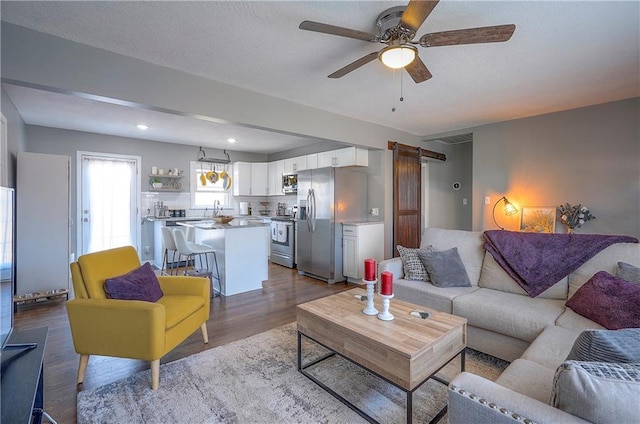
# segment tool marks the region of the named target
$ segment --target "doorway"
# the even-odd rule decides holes
[[[141,183],[139,170],[141,158],[137,156],[118,155],[89,152],[78,152],[78,214],[79,220],[78,255],[129,245],[133,245],[138,252],[141,241],[139,224],[140,220],[139,204]]]

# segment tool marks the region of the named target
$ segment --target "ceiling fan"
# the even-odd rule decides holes
[[[371,53],[347,65],[328,76],[330,78],[339,78],[372,61],[377,58],[387,66],[396,69],[404,68],[416,83],[420,83],[430,79],[432,75],[424,63],[418,56],[418,50],[416,46],[427,47],[497,42],[502,42],[510,39],[516,27],[512,24],[446,31],[424,34],[415,42],[416,32],[438,3],[438,0],[433,1],[411,0],[407,6],[398,6],[386,10],[379,15],[376,21],[376,26],[379,31],[379,36],[361,31],[310,21],[303,21],[298,27],[303,30],[319,32],[376,43],[387,44],[382,50]]]

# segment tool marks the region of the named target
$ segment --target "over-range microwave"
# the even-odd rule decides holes
[[[297,189],[298,183],[297,174],[283,174],[282,181],[282,189],[284,193],[297,193]]]

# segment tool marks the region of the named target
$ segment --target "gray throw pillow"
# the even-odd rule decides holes
[[[629,281],[637,283],[640,283],[640,268],[634,266],[630,264],[623,262],[618,262],[617,264],[618,266],[616,274],[616,277]]]
[[[640,364],[624,364],[596,362],[566,361],[556,369],[553,385],[553,389],[550,404],[555,407],[590,422],[598,424],[623,423],[636,423],[640,414],[639,392],[640,388]]]
[[[432,284],[438,287],[472,287],[466,270],[456,247],[445,251],[433,252],[418,252],[418,255],[428,273]]]
[[[397,249],[403,264],[404,279],[408,280],[423,281],[429,281],[429,276],[418,256],[418,252],[429,252],[433,250],[432,246],[430,246],[426,249],[408,248],[398,245]]]
[[[581,333],[576,340],[566,360],[618,363],[640,363],[640,328],[629,328],[631,329],[609,330],[586,330]]]

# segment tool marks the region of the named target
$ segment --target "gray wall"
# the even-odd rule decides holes
[[[7,183],[9,187],[15,187],[16,165],[18,152],[26,150],[26,145],[25,124],[4,88],[1,88],[1,110],[7,121],[8,163],[8,179]]]
[[[188,172],[189,168],[189,162],[197,159],[198,147],[113,136],[37,126],[26,125],[26,150],[30,152],[66,155],[71,157],[71,214],[75,218],[77,209],[77,198],[76,194],[77,180],[77,166],[76,159],[78,151],[84,151],[142,156],[141,168],[141,187],[142,191],[149,191],[149,174],[153,165],[166,169],[177,167]],[[232,161],[266,161],[266,155],[255,154],[242,152],[228,151]],[[71,228],[72,252],[76,252],[76,238],[77,228],[74,224]],[[208,157],[223,157],[222,152],[211,149],[205,149]],[[150,236],[143,232],[143,236]],[[148,230],[150,226],[142,230]]]
[[[597,218],[587,223],[576,232],[588,233],[640,235],[640,97],[604,104],[461,130],[460,133],[473,133],[473,152],[472,167],[473,183],[472,230],[496,229],[492,216],[493,203],[504,195],[520,208],[524,206],[543,206],[556,207],[567,202],[586,205]],[[519,230],[520,215],[508,216],[496,215],[500,224],[510,230]],[[565,232],[567,227],[557,222],[556,232]],[[485,195],[492,200],[487,206],[484,202]],[[447,154],[447,162],[454,159],[452,155]]]
[[[419,137],[414,134],[328,112],[221,83],[215,81],[59,38],[3,22],[1,28],[2,77],[24,84],[35,84],[47,87],[114,98],[149,106],[205,116],[220,120],[309,137],[323,141],[332,141],[377,148],[385,148],[388,140],[394,140],[413,145],[419,144]]]
[[[429,142],[423,144],[427,149],[445,154],[447,161],[428,161],[428,190],[424,190],[427,194],[427,226],[437,228],[471,230],[472,226],[472,164],[473,148],[472,143],[464,143],[452,145],[447,145],[440,142]],[[453,190],[453,182],[460,182],[462,187],[458,190]],[[466,199],[466,205],[462,202]]]

